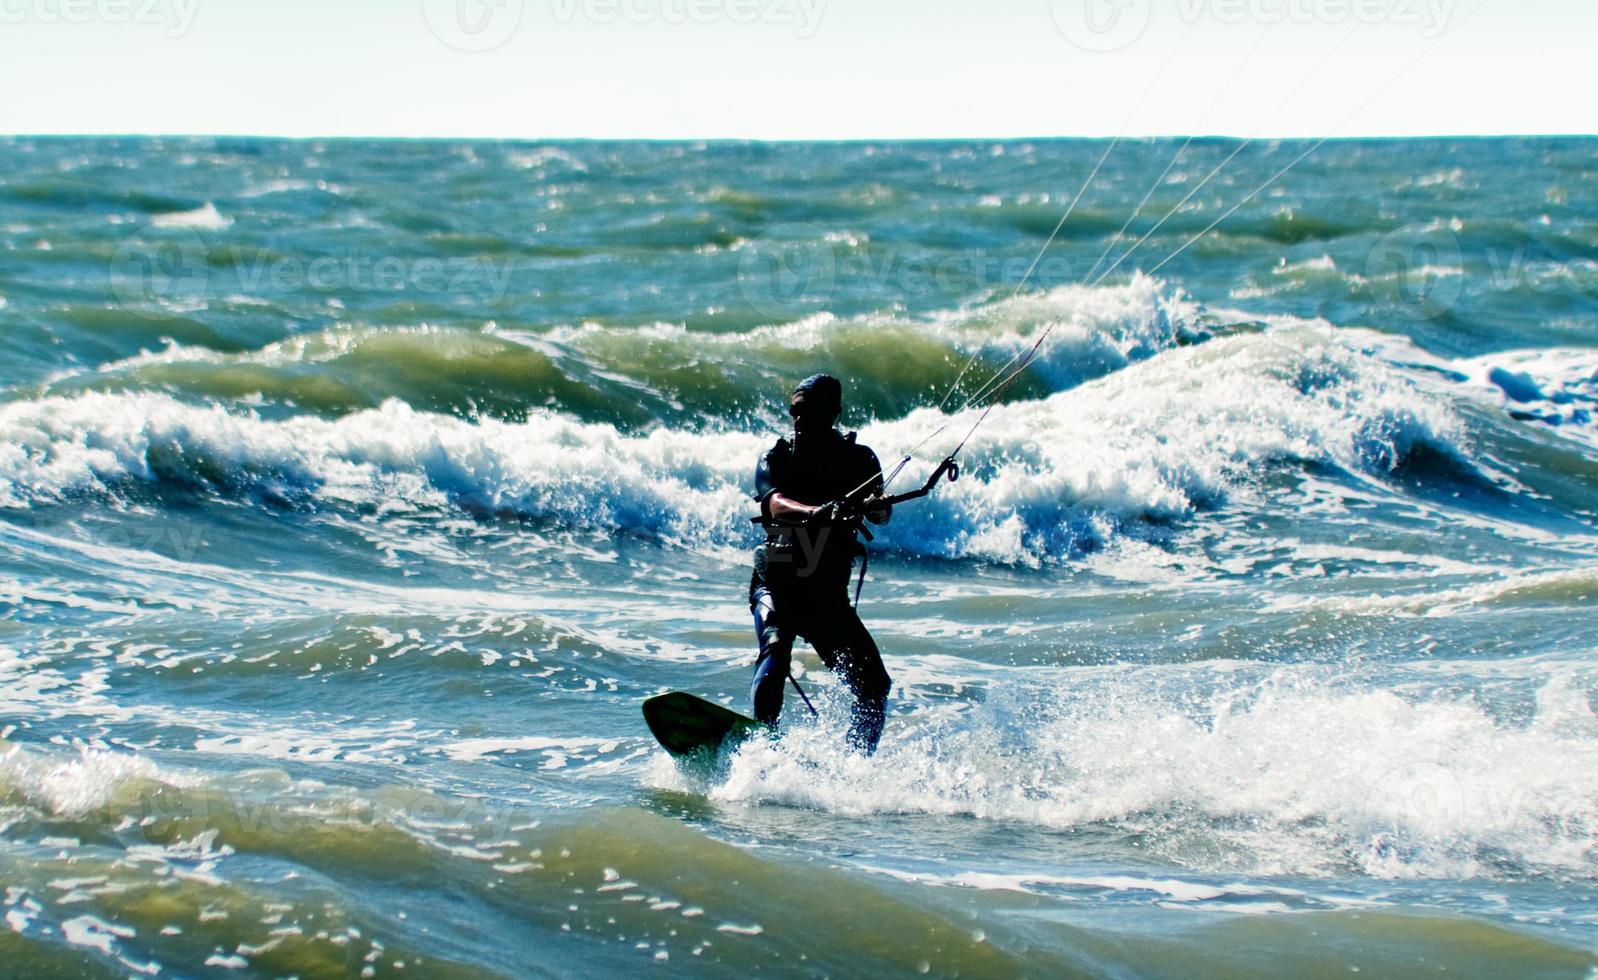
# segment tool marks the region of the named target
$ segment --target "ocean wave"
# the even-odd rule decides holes
[[[437,942],[420,906],[465,907],[486,930],[532,936],[542,944],[580,942],[584,966],[607,974],[678,958],[714,975],[743,976],[792,964],[792,952],[749,940],[762,934],[841,937],[843,952],[814,949],[806,958],[830,970],[865,966],[871,973],[906,975],[934,954],[940,967],[966,975],[1014,975],[1027,964],[1048,975],[1063,973],[1060,957],[1032,951],[1023,960],[980,932],[954,926],[945,912],[838,869],[785,861],[716,840],[674,818],[635,809],[588,807],[576,818],[542,819],[523,807],[432,793],[409,784],[342,787],[261,769],[178,786],[153,780],[92,812],[25,829],[46,858],[7,862],[5,934],[37,940],[37,948],[20,945],[25,971],[52,965],[46,943],[63,933],[78,954],[60,966],[61,975],[98,976],[101,963],[121,966],[104,974],[213,974],[219,968],[274,975],[339,976],[359,971],[453,977],[525,976],[529,963],[558,962],[519,943]],[[399,918],[374,913],[361,897],[372,882],[401,882],[416,904]],[[885,946],[857,927],[843,909],[865,907],[907,942]],[[993,922],[996,941],[1007,927]]]
[[[1471,698],[1412,699],[1384,690],[1339,689],[1282,673],[1251,694],[1239,691],[1230,673],[1210,703],[1121,689],[1101,675],[1081,678],[1072,697],[1003,698],[960,717],[921,715],[892,734],[875,760],[838,753],[830,726],[795,728],[778,745],[753,740],[733,758],[725,780],[708,789],[712,799],[744,805],[778,803],[854,817],[876,814],[936,814],[1066,829],[1100,827],[1141,835],[1157,853],[1204,872],[1337,877],[1351,871],[1379,879],[1505,877],[1547,872],[1593,876],[1598,829],[1598,727],[1584,685],[1571,675],[1546,682],[1529,725],[1497,720]],[[689,777],[658,768],[654,778],[669,785]]]
[[[180,774],[165,772],[145,757],[132,754],[90,750],[83,750],[73,757],[61,757],[29,751],[0,742],[0,782],[0,800],[25,805],[41,814],[69,817],[84,817],[104,807],[128,789],[167,783],[176,786],[193,785],[193,779]]]
[[[397,398],[421,410],[515,418],[552,399],[583,414],[602,411],[598,393],[566,377],[547,354],[489,332],[424,326],[413,328],[345,327],[288,337],[253,350],[231,352],[177,343],[104,365],[92,372],[65,372],[50,378],[42,390],[51,394],[91,391],[165,390],[193,397],[259,404],[268,403],[333,416],[376,407],[388,398]],[[624,413],[634,423],[647,418],[642,412]]]
[[[1136,522],[1176,522],[1222,505],[1232,492],[1281,464],[1316,464],[1363,478],[1382,478],[1424,450],[1471,469],[1465,431],[1446,399],[1429,394],[1384,362],[1347,345],[1348,338],[1326,328],[1299,324],[1180,349],[1048,399],[998,406],[967,447],[971,479],[942,488],[922,506],[910,508],[887,529],[886,540],[914,552],[1022,561],[1101,547]],[[937,420],[928,412],[880,427],[886,437],[871,435],[886,445],[904,444]],[[956,421],[927,451],[946,452],[967,428]]]
[[[932,316],[920,322],[883,315],[842,320],[828,315],[736,333],[709,333],[667,323],[635,328],[585,324],[538,331],[509,328],[384,327],[354,324],[282,339],[250,351],[213,345],[199,328],[179,321],[166,348],[51,378],[43,393],[154,389],[207,398],[286,404],[327,415],[349,414],[394,397],[422,410],[520,420],[532,409],[553,408],[583,419],[637,429],[662,422],[675,426],[782,421],[788,385],[822,367],[848,380],[850,410],[856,418],[896,417],[940,398],[966,361],[977,358],[966,380],[966,392],[1032,347],[1042,331],[1056,325],[1040,356],[1012,388],[1008,397],[1035,397],[1097,378],[1175,347],[1207,339],[1213,324],[1198,306],[1154,279],[1139,277],[1127,285],[1107,288],[1070,287]]]
[[[214,974],[218,969],[342,976],[357,962],[373,973],[391,959],[396,970],[409,964],[440,976],[499,976],[480,964],[469,970],[432,951],[423,958],[407,936],[389,934],[383,923],[352,902],[264,886],[258,873],[232,870],[240,862],[266,862],[288,867],[279,881],[292,881],[308,869],[319,875],[365,874],[431,876],[488,866],[490,853],[437,826],[438,799],[408,788],[315,797],[280,773],[265,770],[217,779],[167,772],[136,753],[83,751],[77,755],[16,747],[0,756],[0,799],[17,803],[30,819],[10,826],[12,849],[0,856],[7,884],[3,901],[8,935],[23,937],[9,948],[20,975],[102,976]],[[515,855],[496,863],[506,875],[541,866],[500,835],[498,847]]]
[[[1205,345],[1172,350],[1099,380],[1042,398],[999,406],[966,446],[967,477],[906,509],[881,535],[886,547],[922,554],[1028,563],[1090,550],[1147,522],[1174,522],[1222,504],[1231,492],[1280,464],[1313,463],[1379,479],[1422,449],[1469,465],[1464,434],[1447,401],[1429,395],[1381,362],[1347,346],[1329,329],[1300,326],[1218,339]],[[88,393],[0,405],[0,503],[15,507],[145,483],[295,502],[371,507],[393,497],[418,506],[455,507],[714,546],[751,544],[748,489],[754,461],[772,436],[743,431],[699,432],[662,428],[635,434],[549,412],[533,412],[524,422],[470,421],[416,410],[397,401],[335,419],[301,415],[279,420],[149,393]],[[922,408],[899,420],[868,425],[860,436],[886,458],[946,422],[948,429],[926,449],[929,459],[948,451],[978,417],[974,409],[948,415]]]
[[[749,468],[761,441],[753,435],[713,437],[662,430],[632,438],[613,428],[541,412],[516,425],[489,420],[475,423],[414,410],[396,401],[333,421],[305,415],[277,422],[215,406],[195,406],[163,394],[88,394],[0,406],[0,428],[8,437],[0,452],[0,503],[15,506],[86,492],[114,492],[131,481],[254,495],[283,502],[310,501],[371,506],[392,497],[420,506],[447,506],[557,520],[577,526],[647,532],[682,538],[733,537],[746,499],[731,475]]]
[[[210,230],[221,230],[232,225],[233,221],[219,212],[214,203],[206,202],[203,206],[192,210],[159,214],[151,219],[150,223],[153,227]]]
[[[1580,567],[1555,571],[1513,574],[1467,586],[1410,593],[1283,597],[1268,604],[1272,610],[1310,609],[1327,611],[1342,615],[1394,617],[1455,617],[1469,613],[1522,608],[1583,608],[1598,594],[1598,567]]]

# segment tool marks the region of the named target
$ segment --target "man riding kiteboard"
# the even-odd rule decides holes
[[[749,718],[686,692],[674,691],[647,698],[642,707],[648,727],[665,749],[680,760],[714,755],[776,725],[782,707],[784,683],[790,681],[805,695],[790,672],[794,639],[807,639],[827,666],[839,674],[854,698],[848,742],[858,751],[871,755],[880,741],[891,682],[876,645],[857,614],[859,585],[852,604],[847,590],[854,559],[860,557],[863,584],[866,554],[858,536],[873,537],[864,523],[886,524],[895,505],[928,496],[942,479],[956,480],[960,470],[952,453],[938,465],[920,488],[885,497],[885,486],[912,458],[907,454],[886,481],[875,453],[835,427],[842,405],[842,385],[834,378],[820,373],[798,384],[792,395],[793,438],[781,438],[757,463],[754,494],[762,513],[753,520],[767,528],[767,541],[756,549],[748,594],[759,646],[751,692],[755,717]]]
[[[793,391],[790,409],[794,430],[792,439],[782,438],[760,458],[755,475],[755,493],[769,537],[755,552],[749,595],[759,649],[751,691],[755,719],[775,725],[790,674],[793,640],[800,636],[810,643],[827,667],[838,673],[855,698],[848,742],[864,754],[874,752],[882,733],[891,682],[876,644],[848,598],[853,559],[864,550],[857,536],[865,519],[881,525],[890,520],[892,506],[882,501],[883,475],[875,453],[834,428],[842,407],[842,386],[836,378],[820,373],[801,382]]]

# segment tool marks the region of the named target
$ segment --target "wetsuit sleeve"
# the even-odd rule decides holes
[[[773,448],[762,455],[757,464],[754,483],[755,487],[754,499],[760,503],[762,516],[770,518],[770,498],[778,492],[783,467],[787,454],[787,444],[785,440],[780,440]]]

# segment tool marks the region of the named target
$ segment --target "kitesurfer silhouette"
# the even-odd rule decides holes
[[[853,560],[862,549],[858,537],[863,519],[882,525],[891,517],[891,505],[882,502],[883,476],[875,453],[835,427],[842,408],[842,383],[820,373],[801,382],[793,391],[790,409],[794,430],[792,439],[782,438],[760,458],[755,474],[755,495],[769,536],[756,551],[749,593],[759,648],[751,692],[755,719],[774,725],[780,714],[796,636],[808,641],[828,668],[838,673],[855,700],[848,736],[851,746],[867,754],[875,751],[884,727],[885,705],[891,682],[876,644],[849,600],[848,587]]]

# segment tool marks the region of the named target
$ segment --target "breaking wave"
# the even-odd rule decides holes
[[[697,545],[738,545],[750,542],[747,493],[754,460],[772,436],[747,432],[696,432],[660,427],[639,434],[542,410],[519,422],[465,419],[417,410],[397,400],[333,419],[302,415],[282,419],[150,393],[84,393],[0,405],[0,502],[15,508],[86,493],[114,493],[142,484],[247,496],[286,505],[449,507],[651,536]],[[1320,328],[1299,324],[1173,349],[1087,384],[997,408],[965,449],[970,472],[919,507],[905,509],[883,535],[885,545],[914,553],[1028,562],[1097,547],[1141,523],[1169,523],[1224,504],[1230,494],[1280,464],[1315,464],[1367,478],[1383,476],[1421,449],[1469,464],[1464,430],[1448,403]],[[860,437],[886,460],[946,421],[949,428],[925,450],[929,459],[950,450],[977,415],[920,409],[898,420],[866,425]]]

